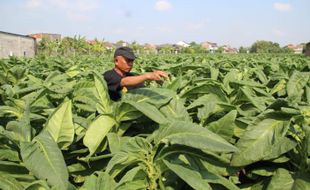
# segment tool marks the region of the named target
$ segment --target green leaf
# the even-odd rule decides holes
[[[74,134],[74,127],[72,119],[72,113],[71,109],[72,105],[71,101],[66,101],[60,105],[51,115],[47,122],[45,129],[46,130],[48,131],[53,138],[55,142],[57,142],[59,147],[62,149],[67,149],[69,145],[73,142]]]
[[[56,186],[60,189],[66,189],[67,187],[68,173],[65,161],[63,156],[61,152],[56,143],[51,136],[48,131],[43,131],[31,141],[33,142],[21,142],[21,155],[24,163],[28,170],[32,173],[38,178],[43,180],[47,180],[48,184],[52,186]]]
[[[137,174],[141,171],[143,171],[143,168],[139,166],[135,167],[126,172],[126,173],[121,179],[118,184],[119,184],[118,186],[134,180]]]
[[[255,162],[263,159],[271,154],[275,154],[279,156],[283,153],[280,148],[277,152],[272,147],[281,142],[282,137],[286,134],[287,126],[285,122],[272,119],[266,119],[253,126],[249,126],[237,143],[236,146],[241,152],[235,152],[232,157],[232,161],[231,162],[232,166],[244,166]]]
[[[127,143],[130,138],[131,137],[121,137],[119,136],[115,133],[110,133],[106,136],[108,137],[109,146],[111,153],[114,153],[119,152],[124,143]]]
[[[133,137],[128,140],[128,142],[124,143],[119,152],[115,153],[115,154],[109,162],[106,168],[107,173],[108,172],[114,177],[124,169],[130,165],[134,164],[135,163],[142,162],[141,165],[145,164],[146,156],[151,154],[152,152],[152,145],[145,139],[141,137]]]
[[[221,137],[205,128],[199,126],[199,125],[189,122],[176,121],[167,126],[161,126],[160,129],[150,138],[154,138],[155,144],[163,143],[168,144],[176,144],[183,145],[199,149],[203,151],[226,152],[235,152],[239,150],[236,148]]]
[[[168,123],[168,121],[165,117],[155,106],[145,102],[137,102],[127,101],[125,102],[129,104],[141,112],[146,116],[159,124],[164,124]]]
[[[169,102],[169,101],[175,94],[176,93],[172,91],[167,89],[161,88],[140,88],[130,91],[130,93],[126,93],[122,98],[123,101],[125,102],[130,101],[128,102],[146,103],[151,104],[157,107],[157,108]]]
[[[29,171],[23,166],[21,164],[9,161],[0,161],[0,173],[8,175],[21,176],[30,174],[29,173]]]
[[[180,164],[174,164],[164,160],[164,162],[168,168],[174,172],[176,174],[189,185],[196,190],[212,190],[207,179],[209,179],[209,177],[215,177],[212,175],[207,176],[209,175],[202,176],[199,172],[194,170],[191,168],[184,166]]]
[[[7,125],[6,128],[8,131],[12,131],[13,132],[15,137],[17,137],[17,139],[21,141],[25,141],[30,142],[32,138],[32,129],[30,123],[30,106],[28,101],[26,101],[25,104],[25,106],[22,117],[17,120],[10,121]]]
[[[209,184],[209,183],[213,183],[222,185],[231,190],[239,190],[239,188],[225,178],[221,176],[211,173],[198,161],[189,157],[184,161],[177,161],[181,163],[173,163],[169,162],[165,159],[164,162],[169,169],[170,169],[189,185],[195,189],[212,189]]]
[[[135,180],[133,181],[129,181],[125,183],[124,183],[116,188],[115,190],[143,190],[148,189],[148,184],[147,186],[146,180]]]
[[[306,86],[306,96],[307,102],[310,106],[310,86],[308,86],[310,85]]]
[[[270,150],[268,154],[267,153],[263,160],[268,160],[277,158],[281,155],[291,150],[296,147],[297,143],[297,142],[293,140],[286,137],[281,137],[277,140],[279,141],[273,145]]]
[[[83,185],[80,189],[81,190],[115,190],[116,184],[116,183],[113,178],[106,173],[102,172],[96,172],[96,173],[92,175],[87,177]]]
[[[268,190],[292,190],[292,188],[294,181],[292,174],[287,170],[285,169],[280,168],[276,171],[275,175],[273,175],[269,184],[268,185]]]
[[[0,189],[7,190],[22,190],[24,189],[22,185],[12,177],[11,177],[7,175],[0,174]]]
[[[142,113],[134,107],[129,104],[125,102],[122,102],[116,106],[115,113],[116,120],[120,123],[122,122],[120,121],[127,121],[136,119],[143,115],[142,114]]]
[[[218,120],[207,125],[207,129],[219,135],[228,141],[230,140],[234,133],[234,129],[236,126],[234,123],[237,115],[237,111],[235,110],[233,110]]]
[[[176,97],[175,97],[166,105],[161,107],[160,110],[165,116],[167,118],[172,120],[176,120],[191,121],[191,119],[187,111],[187,110],[184,105],[185,104],[185,100],[180,99]]]
[[[294,71],[289,80],[287,84],[287,88],[288,100],[293,103],[297,103],[301,101],[302,95],[303,97],[304,92],[303,88],[305,87],[309,79],[310,75],[309,73],[304,72]]]
[[[25,190],[48,190],[50,189],[46,181],[40,180],[36,181],[35,181],[30,184],[26,186],[25,185]]]
[[[305,173],[307,172],[299,172],[294,175],[294,183],[292,187],[292,190],[310,190],[310,174],[309,172]]]
[[[244,95],[248,100],[249,101],[257,108],[261,111],[264,111],[266,109],[265,100],[264,98],[256,96],[255,92],[251,88],[244,86],[246,87],[242,87],[241,90]]]
[[[192,96],[195,94],[213,94],[217,96],[222,102],[228,102],[228,99],[226,95],[222,89],[222,88],[221,84],[212,81],[212,82],[207,81],[209,82],[205,82],[204,84],[198,85],[190,89],[185,93],[184,93],[182,97],[187,97]]]
[[[96,96],[99,101],[97,104],[97,111],[102,114],[107,114],[112,113],[112,103],[109,96],[108,91],[108,89],[106,83],[101,76],[94,72],[93,75],[94,75],[96,92]]]
[[[0,160],[18,161],[20,161],[19,156],[19,154],[17,150],[6,148],[0,148]]]
[[[95,119],[90,125],[87,130],[84,137],[83,142],[86,147],[88,147],[90,153],[89,156],[93,155],[96,151],[112,127],[116,125],[116,121],[110,116],[106,115],[101,115]]]

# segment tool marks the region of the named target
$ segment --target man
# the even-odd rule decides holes
[[[121,47],[116,49],[114,55],[114,59],[115,67],[111,70],[107,71],[103,74],[108,86],[109,94],[111,99],[115,101],[119,100],[121,97],[121,91],[125,91],[134,89],[144,87],[144,82],[147,80],[161,80],[162,77],[167,78],[168,76],[166,72],[162,71],[155,71],[139,75],[135,75],[130,72],[133,66],[133,63],[136,57],[133,52],[131,48],[127,47]]]

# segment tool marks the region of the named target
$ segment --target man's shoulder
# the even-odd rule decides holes
[[[105,71],[103,74],[104,78],[106,79],[113,78],[117,77],[118,79],[118,74],[113,70],[115,69],[110,69],[112,70]]]
[[[115,73],[114,69],[110,69],[112,70],[108,70],[103,73],[103,75],[108,75],[115,74]]]

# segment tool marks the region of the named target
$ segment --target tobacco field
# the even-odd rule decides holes
[[[72,190],[76,189],[87,190],[191,190],[305,190],[310,189],[310,59],[299,55],[263,55],[258,54],[240,55],[193,55],[182,54],[178,55],[163,55],[141,56],[134,62],[134,72],[142,73],[158,69],[166,71],[170,74],[169,80],[148,83],[147,87],[124,93],[121,101],[115,102],[110,100],[102,73],[114,66],[111,56],[41,57],[30,59],[9,58],[0,60],[0,189],[7,190],[40,190],[49,189]]]

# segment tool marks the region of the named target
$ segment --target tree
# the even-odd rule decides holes
[[[306,56],[310,56],[310,42],[308,42],[305,46],[304,50],[303,51]]]
[[[224,51],[224,47],[222,46],[220,47],[216,50],[214,51],[217,53],[223,53]]]
[[[135,41],[132,42],[132,43],[128,45],[129,47],[133,49],[133,51],[137,53],[138,54],[140,54],[143,50],[143,46],[139,44]]]
[[[249,49],[250,48],[246,48],[242,46],[239,48],[239,53],[248,53]]]
[[[251,46],[250,51],[252,53],[290,53],[291,51],[287,48],[281,48],[279,44],[269,41],[265,41],[261,40],[263,41],[257,41]]]

